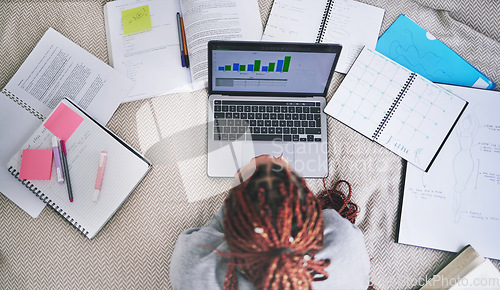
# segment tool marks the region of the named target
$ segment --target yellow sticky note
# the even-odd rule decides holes
[[[151,23],[151,19],[149,11],[149,5],[144,5],[146,6],[142,6],[122,11],[122,15],[123,31],[125,35],[130,33],[142,31],[148,29],[152,27]]]

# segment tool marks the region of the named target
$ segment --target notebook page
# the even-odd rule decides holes
[[[383,145],[409,162],[425,171],[437,153],[441,145],[463,110],[466,102],[451,93],[432,83],[419,75],[416,75],[409,89],[404,96],[401,102],[378,138],[378,142]]]
[[[69,202],[66,184],[58,184],[53,167],[51,180],[45,181],[31,181],[33,185],[44,194],[56,205],[69,215],[79,225],[89,232],[88,236],[92,238],[114,213],[145,174],[149,167],[147,163],[110,135],[66,100],[64,103],[84,118],[82,122],[69,138],[66,143],[69,171],[74,198],[74,202]],[[20,166],[22,149],[44,149],[51,148],[51,139],[53,135],[46,127],[40,126],[8,164],[18,170]],[[102,151],[108,151],[108,156],[100,196],[97,202],[92,201],[100,153]]]
[[[366,137],[371,139],[390,107],[401,91],[411,73],[402,67],[375,54],[367,49],[363,50],[326,107],[324,111],[328,114],[357,131]]]
[[[336,71],[343,73],[347,73],[361,51],[364,47],[375,49],[385,11],[383,9],[360,2],[349,0],[335,0],[331,14],[322,42],[325,43],[339,43],[343,46],[341,55],[337,66]]]
[[[311,42],[315,42],[318,34],[318,30],[321,24],[323,14],[325,9],[325,4],[329,1],[321,0],[312,1],[296,0],[275,0],[271,10],[269,18],[266,25],[262,40],[269,41]]]

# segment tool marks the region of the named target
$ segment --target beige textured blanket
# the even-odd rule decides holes
[[[220,206],[230,186],[230,179],[208,179],[206,172],[206,146],[207,90],[190,93],[170,95],[122,104],[108,123],[108,128],[147,156],[155,164],[152,171],[98,235],[92,240],[87,239],[50,208],[45,208],[38,219],[33,219],[4,196],[0,194],[0,289],[40,288],[47,289],[91,288],[122,289],[170,289],[168,278],[170,257],[178,234],[187,228],[203,225]],[[353,199],[362,208],[356,224],[364,231],[368,253],[372,258],[371,280],[378,289],[402,289],[415,288],[450,261],[454,254],[395,243],[398,221],[404,163],[400,158],[333,119],[328,117],[330,173],[326,183],[328,187],[340,179],[348,180],[353,186]],[[104,1],[48,1],[0,1],[0,87],[4,87],[47,29],[53,27],[60,32],[107,63],[107,52],[103,14]],[[417,2],[409,0],[361,0],[366,3],[380,7],[386,10],[381,34],[402,12],[421,25],[496,82],[500,84],[500,5],[498,0],[421,0]],[[272,0],[258,0],[264,26],[272,5]],[[336,73],[329,91],[329,99],[344,77]],[[313,191],[319,193],[323,188],[322,180],[307,180]],[[189,104],[187,113],[180,115],[175,109],[184,108]]]

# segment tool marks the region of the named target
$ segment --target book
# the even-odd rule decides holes
[[[336,68],[337,72],[346,74],[363,47],[375,49],[385,11],[380,8],[352,0],[317,0],[307,1],[297,0],[275,0],[261,40],[269,41],[309,42],[328,43],[337,43],[342,45],[342,51]]]
[[[106,124],[132,87],[132,82],[111,67],[52,28],[49,28],[14,75],[0,92],[0,148],[0,163],[3,167],[10,158],[56,106],[63,97],[69,97],[83,107],[101,123]],[[37,217],[46,205],[28,192],[4,170],[0,170],[0,192],[33,217]]]
[[[207,44],[209,40],[260,40],[262,33],[262,26],[258,4],[256,0],[220,0],[216,1],[202,0],[120,0],[106,3],[104,7],[105,24],[107,38],[109,61],[112,66],[135,82],[135,86],[127,97],[126,102],[175,92],[192,91],[204,88],[208,85],[208,59]],[[144,6],[148,7],[151,28],[131,33],[124,33],[122,17],[122,12]],[[182,66],[180,53],[179,36],[176,15],[178,11],[183,18],[190,65],[186,68]]]
[[[433,82],[456,85],[488,89],[492,89],[497,85],[454,51],[419,25],[403,14],[401,14],[379,38],[375,50],[386,56],[409,69],[419,74]]]
[[[500,289],[500,271],[494,266],[492,262],[480,255],[472,246],[468,245],[446,266],[423,285],[422,290],[439,289]]]
[[[488,90],[448,85],[440,85],[470,103],[467,107],[430,170],[426,174],[410,164],[406,168],[398,239],[398,243],[455,252],[470,244],[486,257],[500,260],[500,247],[498,246],[500,222],[500,213],[498,209],[500,202],[500,144],[500,118],[497,111],[500,106],[500,92]],[[438,213],[438,216],[428,214],[429,212]]]
[[[110,131],[100,124],[91,116],[68,99],[63,99],[55,109],[12,157],[7,164],[8,172],[45,203],[49,205],[91,240],[107,222],[145,176],[151,168],[151,163],[135,150]],[[40,149],[51,149],[53,135],[65,141],[67,154],[67,161],[73,196],[73,202],[68,197],[67,184],[59,184],[56,175],[56,169],[51,171],[52,176],[50,180],[34,180],[20,179],[23,151]],[[106,151],[108,156],[98,202],[93,201],[94,190],[101,151]]]
[[[424,171],[428,170],[453,127],[467,105],[467,102],[373,50],[364,48],[339,87],[323,111],[357,131],[366,137],[378,143]]]

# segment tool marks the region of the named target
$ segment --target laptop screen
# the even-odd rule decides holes
[[[209,46],[209,93],[213,93],[241,95],[246,94],[262,95],[267,94],[277,95],[326,96],[330,81],[341,50],[341,45],[325,44],[259,42],[217,41],[210,41]]]

